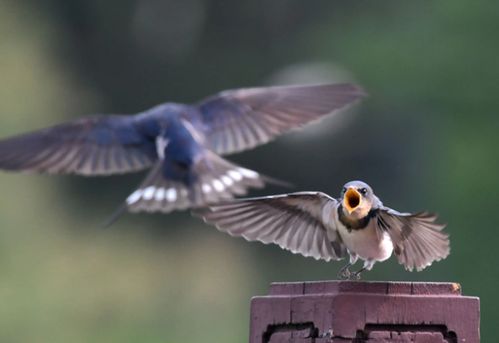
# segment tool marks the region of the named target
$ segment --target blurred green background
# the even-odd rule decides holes
[[[284,83],[302,83],[352,80],[365,86],[371,97],[351,110],[252,151],[229,157],[245,166],[296,184],[299,190],[321,190],[336,196],[345,181],[360,178],[370,183],[386,205],[405,211],[429,210],[439,212],[451,236],[451,256],[420,273],[408,273],[392,259],[364,275],[370,280],[460,281],[466,294],[481,296],[483,342],[494,341],[499,310],[499,273],[495,254],[498,244],[497,206],[499,202],[498,169],[499,124],[497,86],[499,79],[499,4],[489,1],[307,1],[133,0],[111,1],[85,0],[0,0],[0,137],[4,137],[91,113],[134,113],[164,101],[193,102],[224,89]],[[69,176],[19,175],[0,173],[0,342],[246,342],[248,334],[250,296],[265,294],[270,281],[333,279],[343,263],[319,262],[282,251],[277,247],[245,242],[223,234],[182,212],[169,215],[127,215],[107,231],[98,227],[140,180],[140,175],[88,179]],[[269,188],[256,194],[269,194],[288,190]]]

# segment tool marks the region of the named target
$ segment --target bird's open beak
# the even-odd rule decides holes
[[[352,188],[347,188],[349,189],[345,192],[343,201],[343,205],[348,212],[350,214],[361,205],[361,195],[356,189]]]

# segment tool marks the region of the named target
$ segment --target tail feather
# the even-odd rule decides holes
[[[118,221],[125,212],[127,208],[127,207],[126,203],[122,203],[111,215],[102,222],[100,226],[102,229],[106,229],[113,225],[116,221]]]
[[[192,182],[189,184],[165,178],[163,171],[163,162],[159,161],[153,168],[140,187],[127,198],[126,203],[128,209],[132,212],[169,212],[183,209],[201,207],[211,203],[215,203],[231,199],[235,196],[246,194],[250,188],[262,188],[265,183],[272,180],[254,171],[236,165],[211,152],[206,152],[201,159],[194,164],[190,172],[193,173]]]
[[[266,175],[260,174],[259,174],[263,181],[267,184],[275,185],[280,187],[291,188],[295,188],[295,185],[292,183],[278,179]]]

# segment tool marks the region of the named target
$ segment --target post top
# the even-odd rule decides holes
[[[334,281],[292,282],[282,282],[272,283],[270,287],[269,295],[273,296],[282,295],[298,295],[352,293],[387,294],[427,295],[461,295],[461,286],[459,283],[445,282],[384,282],[362,281]]]

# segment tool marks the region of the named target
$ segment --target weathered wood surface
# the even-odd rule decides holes
[[[476,297],[462,296],[460,284],[453,283],[370,282],[352,281],[326,281],[322,282],[276,283],[271,285],[269,295],[254,297],[251,304],[250,343],[281,343],[285,342],[306,343],[347,342],[405,342],[428,343],[454,342],[479,343],[479,299]]]

